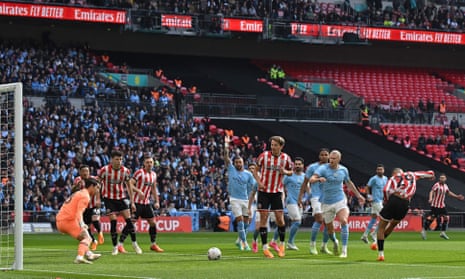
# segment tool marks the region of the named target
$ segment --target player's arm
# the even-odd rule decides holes
[[[450,196],[459,200],[464,200],[465,197],[461,194],[456,194],[449,190],[449,191],[446,193]]]
[[[85,210],[88,206],[90,201],[89,199],[81,195],[78,195],[73,198],[78,199],[75,214],[75,218],[78,222],[81,229],[87,230],[87,225],[84,223],[83,218],[83,214]]]
[[[135,192],[136,193],[142,198],[144,197],[144,193],[139,189],[137,188],[136,183],[137,182],[135,178],[131,178],[129,181],[129,184],[132,189],[133,193]],[[131,202],[133,199],[134,198],[131,198]]]
[[[231,142],[230,136],[225,136],[224,141],[224,157],[225,165],[228,166],[231,162],[229,155],[229,146],[230,140]]]
[[[125,183],[129,197],[131,209],[135,211],[134,195],[135,181],[132,177],[125,182]]]
[[[428,203],[430,203],[431,204],[433,200],[434,190],[432,190],[429,192],[429,196]]]
[[[365,198],[361,195],[357,188],[351,180],[350,179],[346,181],[346,185],[348,186],[349,190],[351,190],[356,196],[360,203],[361,204],[363,204],[365,202]]]
[[[280,168],[280,173],[285,175],[288,176],[292,176],[293,172],[293,171],[292,167],[289,167],[287,168],[283,166],[283,167]]]
[[[255,189],[251,191],[249,197],[248,206],[248,210],[249,216],[252,216],[252,208],[253,202],[255,198],[256,192],[257,192]]]
[[[418,171],[414,172],[416,179],[429,179],[433,180],[435,179],[435,175],[434,171],[430,170],[431,171]]]
[[[257,165],[257,167],[253,170],[255,171],[251,172],[257,184],[257,186],[258,190],[262,190],[266,188],[261,181],[261,180],[260,176],[258,172],[258,168],[261,168],[261,166]]]
[[[321,177],[317,174],[313,174],[309,181],[310,184],[316,183],[317,182],[324,183],[326,182],[326,178],[325,177]]]
[[[154,205],[153,205],[155,209],[159,209],[160,208],[160,204],[159,199],[157,187],[156,183],[153,183],[152,187],[151,188],[153,198],[154,202]]]
[[[308,192],[310,188],[309,185],[309,178],[305,177],[304,180],[301,185],[297,202],[298,202],[299,207],[302,207],[302,200],[304,196],[304,194]]]
[[[99,190],[95,192],[94,197],[95,197],[96,205],[95,203],[96,208],[100,208],[101,206],[101,195],[100,190],[101,192],[100,188]]]

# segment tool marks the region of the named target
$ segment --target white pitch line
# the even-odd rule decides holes
[[[88,278],[92,278],[94,276],[106,277],[125,278],[144,279],[160,279],[156,277],[146,277],[128,276],[122,275],[102,274],[93,273],[77,272],[68,272],[64,271],[48,270],[27,269],[25,269],[23,270],[28,271],[37,272],[48,273],[52,272],[58,273],[56,272],[62,273],[76,275],[85,275],[90,277]]]

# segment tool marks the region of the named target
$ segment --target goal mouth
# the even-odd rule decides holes
[[[0,270],[7,270],[12,269],[19,270],[23,270],[23,173],[23,87],[22,83],[10,83],[6,84],[0,84],[0,127],[1,131],[0,148],[0,180],[3,196],[0,201]]]

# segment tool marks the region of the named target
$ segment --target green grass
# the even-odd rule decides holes
[[[360,241],[360,233],[352,233],[349,245],[348,259],[342,259],[327,255],[311,256],[308,252],[308,244],[309,232],[300,231],[296,243],[301,249],[297,251],[287,251],[286,258],[265,259],[261,253],[241,252],[234,245],[236,234],[228,233],[159,234],[159,245],[165,249],[166,253],[156,253],[149,251],[148,234],[138,234],[138,242],[144,251],[144,255],[135,255],[129,241],[125,241],[128,254],[115,256],[111,255],[111,241],[108,234],[104,245],[98,247],[98,251],[104,255],[92,265],[77,265],[72,263],[76,253],[77,241],[68,236],[57,234],[24,234],[24,271],[0,271],[0,278],[86,278],[219,278],[342,278],[346,279],[355,278],[446,278],[465,278],[465,234],[461,232],[450,232],[448,241],[441,239],[438,232],[429,232],[427,241],[423,241],[418,233],[394,233],[385,244],[386,262],[376,262],[377,252],[370,250],[368,246]],[[206,251],[214,245],[222,250],[223,256],[220,261],[208,261]]]

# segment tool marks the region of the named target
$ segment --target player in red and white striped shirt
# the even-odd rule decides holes
[[[410,172],[412,171],[405,172],[399,168],[395,168],[391,177],[384,188],[385,198],[387,201],[380,213],[380,219],[378,227],[377,242],[372,244],[372,249],[378,249],[378,261],[384,261],[384,241],[392,232],[395,227],[407,214],[411,198],[412,198],[416,191],[416,180],[425,178],[434,179],[434,171],[422,171]]]
[[[429,216],[425,218],[421,234],[424,240],[426,237],[426,229],[431,225],[432,220],[437,219],[437,223],[438,223],[441,230],[440,237],[441,237],[447,240],[449,238],[446,233],[447,228],[450,220],[446,207],[445,202],[446,194],[450,196],[459,200],[464,200],[464,196],[461,194],[458,195],[450,191],[448,185],[446,184],[447,178],[445,174],[440,174],[439,181],[434,184],[429,194],[429,202],[431,206],[431,211]]]
[[[101,232],[100,215],[100,209],[101,205],[100,190],[91,197],[88,208],[84,211],[83,218],[84,223],[88,226],[88,232],[92,240],[90,247],[91,250],[96,250],[98,244],[104,244],[104,238],[102,230]],[[79,176],[74,179],[72,190],[73,193],[82,189],[85,188],[85,179],[96,178],[90,175],[90,169],[88,165],[83,164],[79,168]],[[90,226],[92,223],[98,234],[98,242],[95,238],[92,233]]]
[[[260,214],[260,232],[263,248],[264,255],[269,258],[274,258],[273,254],[268,250],[267,237],[267,225],[268,215],[270,210],[275,213],[276,221],[278,228],[280,242],[278,255],[283,258],[285,254],[285,247],[284,243],[285,235],[285,224],[283,214],[283,202],[282,198],[283,190],[283,179],[284,175],[292,175],[293,164],[290,156],[282,151],[285,144],[284,138],[280,136],[274,136],[270,138],[271,147],[271,151],[265,151],[257,157],[257,162],[259,174],[255,171],[254,176],[261,186],[258,190],[257,205],[257,210]]]
[[[133,200],[131,202],[132,209],[135,214],[135,219],[142,218],[148,221],[149,225],[149,232],[151,243],[150,250],[158,252],[162,252],[165,251],[156,244],[156,240],[157,232],[154,218],[155,218],[151,203],[151,199],[153,199],[153,205],[156,210],[160,208],[157,186],[157,174],[152,170],[155,162],[151,156],[144,156],[143,167],[135,172],[129,182],[134,192]]]
[[[127,253],[122,244],[127,235],[130,235],[133,242],[133,247],[137,254],[143,253],[137,244],[134,225],[131,220],[130,207],[130,201],[133,195],[132,190],[128,183],[131,175],[130,170],[122,165],[123,153],[115,149],[111,154],[111,160],[109,164],[101,168],[98,172],[98,176],[102,185],[102,197],[111,222],[110,232],[114,249],[113,247],[112,255],[116,255],[119,253]],[[117,217],[118,213],[122,215],[126,222],[126,224],[121,233],[120,239],[118,244],[117,221]]]

